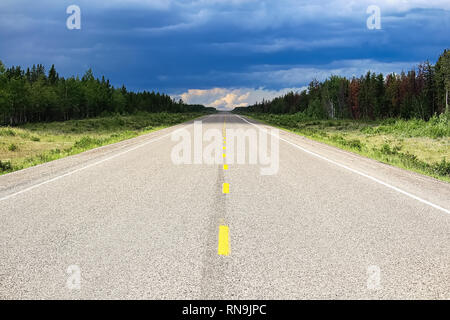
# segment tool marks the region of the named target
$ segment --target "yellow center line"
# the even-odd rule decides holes
[[[230,254],[229,235],[229,227],[225,225],[220,225],[219,228],[218,247],[218,255],[224,255],[226,256]]]
[[[217,250],[218,255],[228,256],[230,254],[229,235],[229,227],[223,224],[223,220],[221,219],[219,228],[218,245],[218,252]],[[226,122],[224,117],[223,130],[223,143],[224,145],[222,150],[226,150],[225,143],[226,145]],[[223,194],[229,194],[229,183],[223,183],[222,188]],[[223,170],[228,170],[228,166],[227,164],[223,164]],[[223,151],[223,158],[227,157],[225,151]]]
[[[229,194],[230,186],[229,188],[229,183],[223,183],[223,189],[222,187],[223,193],[224,194]]]

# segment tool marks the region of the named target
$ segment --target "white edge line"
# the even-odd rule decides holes
[[[167,137],[175,132],[184,128],[184,127],[174,130],[160,137],[152,139],[148,141],[116,154],[109,157],[93,163],[88,165],[66,173],[62,175],[53,178],[34,185],[14,193],[6,196],[0,199],[0,202],[11,198],[39,187],[62,178],[76,173],[89,168],[110,160],[137,149]],[[191,123],[187,125],[192,125]]]
[[[444,208],[440,206],[421,198],[403,190],[396,187],[364,173],[352,168],[327,158],[316,153],[308,150],[298,145],[278,136],[278,137],[270,132],[267,132],[271,135],[274,136],[283,141],[307,153],[340,167],[367,178],[378,183],[396,191],[407,196],[430,206],[434,208],[442,211],[450,215],[450,210]],[[248,121],[240,116],[235,115],[244,121],[258,128],[263,128],[261,129],[268,131],[266,129]]]

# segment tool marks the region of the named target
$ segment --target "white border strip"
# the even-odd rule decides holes
[[[307,153],[340,167],[367,178],[389,188],[425,204],[426,204],[434,208],[442,211],[450,215],[450,210],[444,208],[412,194],[380,180],[364,173],[342,164],[329,159],[325,157],[299,146],[285,139],[278,136],[278,139],[283,141]],[[268,131],[266,129],[248,121],[240,116],[236,115],[240,119],[258,128],[262,128],[263,130]],[[270,135],[275,136],[270,132],[268,132]]]

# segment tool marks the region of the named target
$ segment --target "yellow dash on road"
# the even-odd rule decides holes
[[[226,147],[224,145],[223,150],[226,150]]]
[[[229,183],[223,183],[223,194],[229,194]]]
[[[218,250],[218,255],[224,255],[226,256],[230,254],[229,237],[229,227],[224,225],[220,225],[219,228]]]
[[[226,156],[225,152],[223,155],[223,158],[227,157]]]
[[[226,164],[223,165],[223,170],[228,170],[228,165]]]

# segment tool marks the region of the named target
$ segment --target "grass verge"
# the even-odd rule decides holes
[[[252,113],[244,115],[254,119],[309,138],[318,141],[344,149],[385,163],[433,177],[450,183],[450,160],[450,115],[441,115],[426,121],[414,119],[410,120],[390,119],[380,121],[322,120],[308,119],[302,114],[277,115]]]
[[[125,116],[113,116],[79,120],[72,120],[63,122],[37,123],[28,124],[17,127],[0,127],[0,175],[83,152],[87,150],[121,141],[164,128],[196,118],[205,114],[202,113],[142,113]]]

